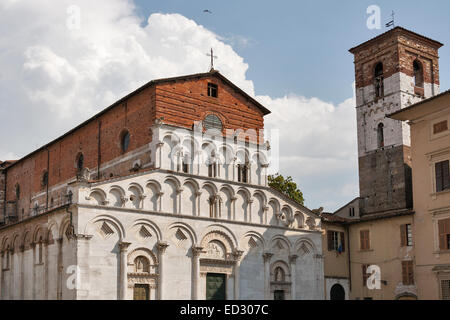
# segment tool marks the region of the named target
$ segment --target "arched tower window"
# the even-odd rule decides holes
[[[48,171],[44,171],[44,174],[43,172],[41,183],[43,187],[47,186],[48,182]]]
[[[375,67],[374,74],[375,98],[380,98],[384,96],[384,82],[383,69],[383,65],[380,61]]]
[[[19,200],[20,198],[20,186],[18,185],[17,184],[15,190],[16,200]]]
[[[383,123],[380,123],[378,126],[377,132],[378,142],[378,148],[380,148],[384,147],[384,127]]]
[[[417,60],[416,59],[413,63],[414,79],[413,77],[414,82],[414,86],[422,88],[424,86],[423,75],[423,68],[421,62]]]

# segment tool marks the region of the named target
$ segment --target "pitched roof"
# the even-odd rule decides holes
[[[424,41],[437,48],[441,48],[444,44],[430,38],[424,36],[417,33],[398,26],[371,39],[350,49],[349,52],[353,53],[354,54],[357,50],[362,48],[370,44],[375,41],[383,38],[395,33],[401,33],[406,34],[413,37],[418,38]]]

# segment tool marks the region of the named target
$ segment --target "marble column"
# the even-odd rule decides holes
[[[264,266],[264,299],[266,300],[270,300],[270,261],[273,255],[273,253],[267,252],[263,254]]]
[[[291,298],[292,300],[296,300],[296,261],[298,257],[297,255],[290,255],[289,258],[290,265],[291,271]]]
[[[127,286],[127,250],[130,244],[131,243],[127,242],[122,241],[119,243],[120,259],[120,271],[119,296],[119,300],[126,300]]]
[[[20,253],[20,264],[19,268],[20,272],[20,280],[19,284],[20,288],[19,287],[20,295],[20,299],[23,300],[24,300],[24,255],[25,247],[24,245],[20,245],[19,249]]]
[[[58,248],[57,267],[58,272],[57,285],[57,300],[62,300],[62,290],[63,270],[63,252],[62,248],[63,244],[63,238],[59,238],[58,240],[57,238]]]
[[[195,196],[196,194],[197,208],[197,216],[200,216],[201,214],[201,197],[202,191],[198,190],[197,192],[196,190]]]
[[[160,241],[157,243],[158,255],[159,262],[158,271],[158,299],[161,300],[164,298],[163,291],[163,285],[164,265],[164,255],[165,251],[169,245],[166,242]]]
[[[237,198],[236,196],[232,196],[231,199],[231,203],[232,209],[231,207],[232,213],[232,220],[235,221],[236,221],[236,205],[235,205]]]
[[[32,242],[34,243],[31,243],[32,250],[31,251],[33,256],[32,259],[32,299],[35,300],[36,300],[36,263],[37,265],[36,258],[36,247],[37,243],[36,242]]]
[[[193,269],[192,276],[192,300],[198,300],[199,298],[199,285],[200,267],[200,263],[199,259],[200,255],[203,251],[203,247],[197,246],[192,246],[191,251],[192,249],[192,271]]]
[[[234,270],[234,300],[238,300],[239,299],[240,285],[240,266],[241,258],[243,254],[243,251],[239,250],[235,250],[233,253],[234,261],[235,259]]]
[[[155,165],[156,168],[161,168],[162,162],[162,156],[163,148],[162,148],[164,144],[163,142],[160,142],[156,144],[157,148],[156,155],[157,153],[156,161],[157,159],[157,163]]]

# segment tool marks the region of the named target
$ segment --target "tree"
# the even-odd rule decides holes
[[[270,187],[277,190],[296,202],[303,205],[304,203],[303,193],[298,189],[297,184],[293,181],[291,176],[284,178],[281,174],[277,173],[277,174],[268,176],[268,183]]]

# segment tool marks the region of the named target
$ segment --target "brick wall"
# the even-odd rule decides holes
[[[188,76],[151,82],[60,138],[20,160],[8,169],[6,182],[7,188],[6,197],[7,201],[15,201],[19,218],[30,216],[36,202],[41,207],[51,207],[63,202],[66,193],[67,183],[75,179],[77,171],[76,159],[78,154],[82,153],[84,157],[84,166],[90,170],[92,179],[107,179],[114,176],[129,175],[134,162],[139,159],[141,166],[148,167],[153,166],[150,151],[146,149],[152,139],[151,127],[156,119],[163,117],[165,124],[191,129],[195,121],[202,121],[207,114],[213,113],[218,115],[222,121],[224,129],[263,129],[263,111],[237,88],[226,83],[214,73],[209,74],[201,74],[197,77]],[[125,129],[130,133],[130,145],[125,155],[122,151],[120,137]],[[218,85],[218,98],[208,97],[207,92],[208,81]],[[48,187],[42,184],[42,178],[45,171],[48,171]],[[20,198],[16,199],[15,186],[20,185]],[[100,166],[100,175],[97,174]],[[0,188],[2,182],[0,176]]]

